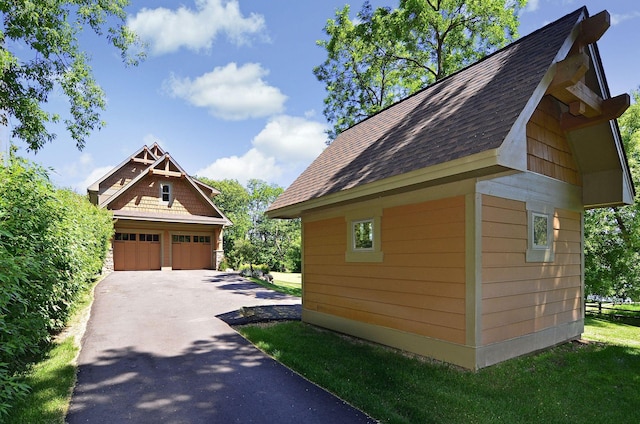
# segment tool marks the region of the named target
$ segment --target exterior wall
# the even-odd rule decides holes
[[[100,184],[98,194],[98,204],[106,200],[136,177],[149,166],[138,163],[129,162],[123,166],[120,170],[106,179]]]
[[[579,337],[583,330],[582,187],[533,173],[508,172],[488,178],[472,179],[303,215],[303,321],[405,350],[432,357],[473,369],[477,369]],[[348,262],[347,218],[357,215],[356,211],[370,211],[380,209],[381,260],[371,262]],[[554,253],[551,262],[527,262],[528,207],[545,205],[551,208]]]
[[[184,215],[217,216],[215,212],[210,206],[205,204],[184,179],[173,178],[169,178],[158,176],[148,176],[122,195],[110,208],[114,210],[133,210],[154,213],[167,213]],[[167,204],[160,202],[160,184],[167,183],[171,184],[172,190],[172,201]]]
[[[527,137],[527,155],[528,169],[533,172],[575,185],[581,185],[580,174],[566,137],[560,126],[560,108],[558,101],[549,96],[544,96],[527,125],[526,131]]]
[[[304,309],[371,325],[378,326],[458,344],[465,344],[465,196],[451,198],[388,206],[382,200],[381,237],[382,262],[348,262],[344,259],[347,248],[347,222],[344,213],[324,219],[303,220],[304,288],[303,299]]]
[[[553,262],[526,262],[527,236],[528,221],[525,203],[491,196],[482,196],[482,344],[486,345],[514,338],[582,319],[582,269],[581,214],[556,208],[553,223],[555,257]]]

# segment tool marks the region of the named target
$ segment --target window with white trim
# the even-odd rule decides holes
[[[374,249],[374,219],[367,219],[365,220],[352,221],[352,246],[355,251],[370,251]]]
[[[526,260],[528,262],[554,262],[554,238],[553,223],[554,209],[551,205],[527,203],[527,224],[528,230]]]
[[[170,184],[166,183],[161,183],[160,186],[160,199],[161,203],[166,204],[171,203],[172,188]]]
[[[383,262],[383,253],[381,249],[381,223],[382,209],[374,207],[363,210],[357,210],[348,212],[345,217],[347,226],[347,249],[345,253],[345,258],[346,262]]]
[[[533,212],[532,215],[531,231],[532,247],[534,249],[549,249],[549,230],[549,215]]]

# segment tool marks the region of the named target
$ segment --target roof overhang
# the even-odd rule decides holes
[[[309,211],[323,209],[371,199],[464,180],[471,178],[477,178],[507,171],[512,169],[499,164],[499,149],[493,149],[469,156],[377,181],[334,193],[318,197],[278,209],[267,210],[266,215],[270,218],[283,218],[287,219],[299,217]]]
[[[119,220],[143,221],[150,222],[157,222],[183,224],[196,224],[205,225],[228,226],[231,224],[227,219],[215,217],[173,214],[159,214],[141,213],[136,211],[120,210],[115,210],[113,213],[113,218]]]

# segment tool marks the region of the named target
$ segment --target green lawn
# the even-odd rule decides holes
[[[411,355],[297,322],[239,327],[239,331],[267,353],[381,421],[388,423],[509,423],[640,422],[639,398],[640,382],[640,327],[587,317],[584,338],[609,343],[569,343],[539,354],[516,359],[473,373],[442,363]],[[77,333],[60,338],[52,347],[47,359],[36,366],[27,379],[34,389],[27,399],[12,410],[8,423],[63,423],[75,379],[75,360],[78,350]],[[299,275],[273,273],[275,280],[273,286],[281,290],[300,290]],[[75,317],[75,328],[90,307],[91,291],[88,291]]]
[[[301,274],[297,273],[288,273],[273,272],[269,273],[274,277],[273,283],[268,283],[263,280],[255,278],[248,278],[252,281],[266,288],[282,293],[298,297],[301,297],[302,293],[301,282]]]
[[[283,363],[384,423],[515,423],[640,422],[639,396],[640,388],[640,348],[636,345],[640,339],[640,328],[587,318],[585,336],[613,344],[591,343],[568,343],[538,354],[515,359],[481,370],[476,373],[355,339],[298,322],[289,322],[266,326],[243,326],[238,330],[256,345]]]

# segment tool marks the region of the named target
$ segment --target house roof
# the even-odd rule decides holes
[[[139,161],[143,163],[151,164],[166,152],[156,143],[155,143],[150,147],[145,145],[135,152],[128,158],[112,169],[98,180],[88,187],[88,192],[98,192],[100,184],[128,163],[132,161]]]
[[[203,201],[211,207],[218,216],[216,222],[223,225],[232,225],[231,221],[218,209],[209,196],[205,195],[202,189],[208,186],[202,184],[191,178],[173,158],[168,153],[164,153],[152,163],[144,171],[140,173],[132,180],[111,196],[104,201],[98,206],[107,208],[123,195],[134,187],[147,176],[157,174],[177,178],[184,178],[186,182],[190,185]],[[205,222],[191,215],[187,222]],[[123,212],[120,212],[121,218],[128,214],[133,217],[137,215]],[[114,211],[114,216],[118,215]],[[138,214],[141,216],[145,214]]]
[[[579,23],[589,15],[583,7],[517,41],[474,64],[433,84],[342,132],[269,208],[267,213],[272,217],[297,217],[302,210],[356,198],[379,195],[387,190],[432,185],[463,176],[478,176],[509,169],[526,170],[526,148],[515,155],[509,144],[526,142],[526,123],[551,82],[554,70],[552,65],[566,57],[581,31]]]
[[[100,202],[96,201],[99,207],[108,208],[117,200],[143,180],[149,175],[162,175],[168,178],[177,178],[184,179],[202,201],[210,207],[216,216],[205,216],[152,213],[139,211],[123,211],[117,210],[113,211],[115,218],[125,219],[183,223],[214,224],[229,226],[233,223],[222,213],[212,201],[210,197],[221,193],[217,190],[189,176],[177,162],[156,143],[150,147],[144,146],[135,152],[131,156],[94,183],[88,189],[89,193],[97,194],[100,189],[100,184],[126,165],[132,162],[142,165],[141,171],[130,181]]]

